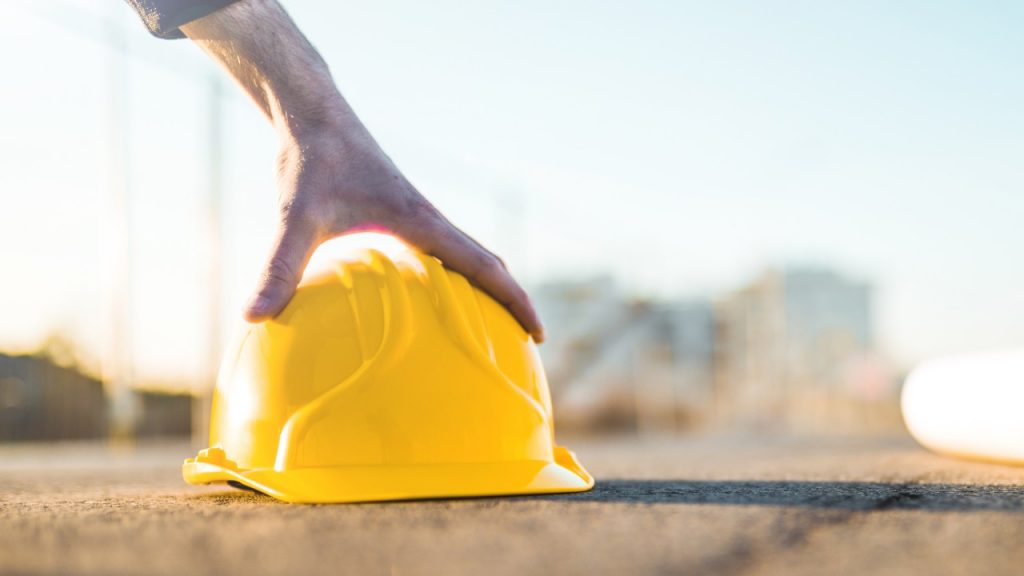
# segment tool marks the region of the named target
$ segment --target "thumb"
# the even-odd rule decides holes
[[[285,307],[292,297],[313,250],[315,237],[301,226],[290,225],[286,223],[281,226],[269,257],[264,267],[257,288],[244,309],[243,316],[249,322],[259,322],[273,318]]]

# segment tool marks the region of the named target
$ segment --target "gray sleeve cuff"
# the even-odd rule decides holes
[[[205,16],[240,0],[126,0],[131,7],[136,10],[143,22],[152,34],[160,38],[167,39],[185,38],[183,34],[178,27]]]

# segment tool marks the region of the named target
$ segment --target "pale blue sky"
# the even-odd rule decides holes
[[[328,61],[343,92],[401,167],[452,219],[502,254],[527,282],[611,272],[637,293],[666,297],[714,295],[747,280],[765,265],[823,264],[877,285],[879,335],[886,349],[904,363],[937,353],[1024,344],[1024,269],[1018,264],[1024,241],[1024,111],[1024,5],[1010,2],[660,2],[528,1],[480,3],[441,1],[320,2],[295,0],[284,3]],[[0,286],[0,347],[27,347],[54,328],[69,331],[90,350],[100,350],[107,325],[105,258],[109,237],[109,50],[96,38],[109,32],[95,23],[74,24],[80,14],[114,18],[128,44],[126,109],[130,123],[136,350],[141,372],[166,378],[190,378],[201,371],[203,352],[202,200],[207,144],[205,80],[217,71],[187,41],[161,42],[147,37],[119,1],[70,0],[43,9],[26,0],[7,0],[23,18],[0,39],[6,66],[0,102],[6,112],[0,139],[0,265],[13,280]],[[268,246],[273,207],[273,134],[236,88],[227,86],[225,317],[233,320]],[[500,215],[510,207],[523,215],[511,223]]]

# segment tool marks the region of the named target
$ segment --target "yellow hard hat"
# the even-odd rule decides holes
[[[244,486],[289,502],[318,503],[587,491],[594,482],[569,450],[555,444],[548,386],[535,344],[504,307],[433,258],[408,249],[390,257],[376,250],[359,249],[307,270],[291,302],[275,320],[244,327],[224,357],[213,399],[209,447],[183,464],[183,479],[192,484],[223,482]]]

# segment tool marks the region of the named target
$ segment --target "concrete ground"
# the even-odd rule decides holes
[[[328,506],[287,505],[264,496],[223,487],[190,487],[180,480],[178,464],[193,451],[186,445],[149,445],[132,449],[96,445],[0,446],[0,574],[357,574],[364,575],[469,574],[786,574],[1021,574],[1024,568],[1024,469],[957,461],[927,454],[905,439],[863,440],[716,438],[567,441],[599,481],[593,492],[573,495]]]

